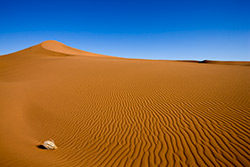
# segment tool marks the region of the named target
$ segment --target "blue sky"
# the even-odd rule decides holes
[[[115,56],[133,58],[159,59],[180,60],[229,60],[250,61],[250,1],[244,0],[182,0],[152,0],[154,1],[106,0],[78,1],[74,0],[68,1],[59,0],[49,1],[45,0],[41,1],[29,0],[1,0],[0,5],[0,55],[9,53],[20,50],[39,43],[46,40],[57,40],[69,46],[88,51]]]

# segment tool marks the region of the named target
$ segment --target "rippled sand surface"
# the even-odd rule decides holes
[[[171,166],[233,166],[242,167],[250,166],[250,67],[244,63],[228,63],[212,62],[205,62],[201,63],[129,59],[101,55],[74,49],[55,41],[47,41],[40,44],[21,51],[0,57],[0,166],[39,166],[78,167],[113,166],[121,167],[138,166]],[[58,149],[51,151],[41,149],[36,146],[49,138],[53,139],[58,147]]]

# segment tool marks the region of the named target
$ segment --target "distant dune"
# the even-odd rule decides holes
[[[13,166],[75,167],[115,166],[120,167],[140,166],[144,167],[151,166],[171,167],[176,166],[230,166],[245,167],[250,166],[250,71],[249,62],[223,62],[213,61],[193,62],[129,59],[114,57],[87,52],[69,47],[57,41],[46,41],[35,46],[11,54],[0,56],[0,167]],[[43,141],[52,138],[59,147],[55,150],[45,150],[38,147]]]
[[[197,62],[200,63],[204,63],[211,64],[215,64],[230,65],[237,65],[250,66],[250,62],[248,61],[216,61],[208,60],[204,60],[202,61]]]

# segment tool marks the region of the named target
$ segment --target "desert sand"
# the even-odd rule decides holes
[[[113,166],[121,167],[140,166],[159,166],[163,167],[170,166],[230,166],[245,167],[250,166],[250,62],[223,62],[205,61],[201,63],[191,62],[129,59],[96,54],[75,49],[56,41],[46,41],[35,46],[11,54],[0,56],[0,167],[10,166],[17,167],[21,166],[52,167],[78,167]],[[53,139],[58,147],[56,150],[44,150],[37,146],[48,139]]]

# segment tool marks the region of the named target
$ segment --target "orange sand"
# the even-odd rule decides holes
[[[47,41],[43,43],[21,51],[0,57],[0,166],[17,166],[72,167],[117,166],[121,167],[138,166],[171,166],[238,166],[250,166],[250,67],[244,62],[233,65],[226,65],[222,63],[199,63],[164,61],[134,60],[100,55],[71,48],[55,41]],[[36,146],[49,138],[53,139],[57,145],[59,149],[51,151],[40,149]]]

